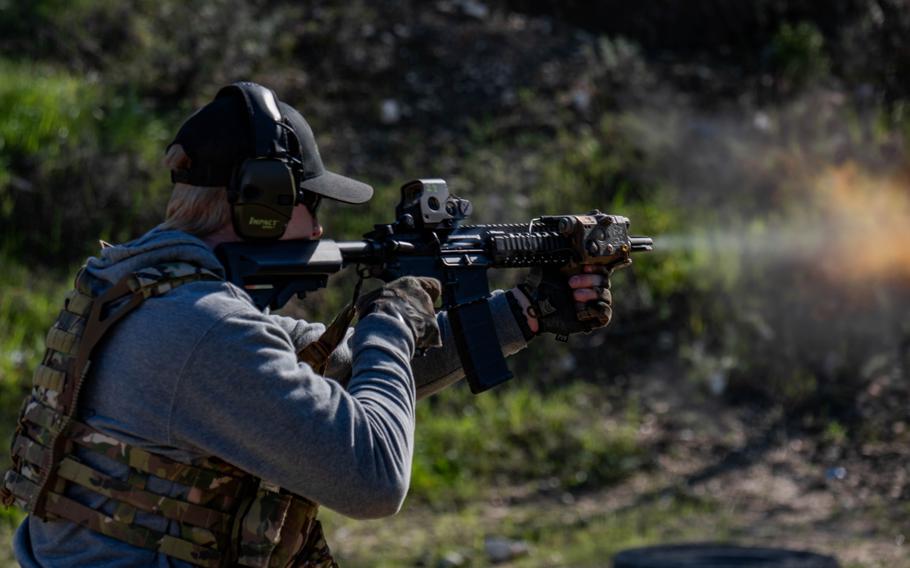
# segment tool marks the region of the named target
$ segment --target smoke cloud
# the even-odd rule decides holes
[[[796,262],[811,266],[824,276],[827,284],[848,286],[886,284],[910,284],[910,185],[903,175],[875,174],[853,161],[841,165],[827,167],[806,184],[805,190],[783,215],[755,217],[761,222],[734,229],[718,226],[697,234],[668,234],[655,237],[655,249],[667,253],[699,251],[711,255],[738,255],[768,264]]]
[[[654,185],[665,188],[661,203],[676,210],[677,230],[655,234],[654,263],[673,255],[690,258],[697,282],[691,294],[699,294],[690,307],[699,321],[701,349],[710,360],[726,360],[721,372],[737,373],[776,396],[798,384],[811,391],[823,383],[863,385],[884,369],[900,369],[910,341],[910,185],[903,141],[899,135],[875,126],[881,115],[854,102],[847,93],[817,90],[787,103],[763,106],[740,100],[729,109],[694,109],[677,96],[662,94],[661,104],[629,114],[626,127],[650,157]],[[649,235],[649,228],[639,224],[637,230]]]

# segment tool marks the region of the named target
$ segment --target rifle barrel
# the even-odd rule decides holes
[[[640,251],[644,252],[653,250],[653,239],[650,237],[630,237],[630,243],[633,251],[637,252]]]

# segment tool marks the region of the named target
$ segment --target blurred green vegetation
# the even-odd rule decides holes
[[[770,64],[781,81],[785,82],[788,89],[800,88],[826,78],[830,69],[831,63],[824,44],[824,37],[818,28],[809,22],[800,22],[796,24],[784,23],[772,39],[769,49]]]
[[[464,502],[488,495],[498,487],[544,481],[554,489],[573,490],[610,485],[644,466],[648,459],[635,442],[640,420],[634,403],[618,416],[611,416],[612,409],[600,390],[589,384],[571,384],[546,395],[524,385],[476,399],[464,388],[455,389],[440,399],[418,407],[418,431],[411,487],[413,498],[448,507],[454,502]]]
[[[135,234],[133,227],[141,226],[160,214],[168,189],[163,178],[151,179],[151,172],[159,169],[160,154],[169,134],[161,120],[149,114],[144,102],[132,90],[112,93],[98,81],[71,74],[42,63],[16,63],[0,60],[0,98],[3,104],[0,116],[0,220],[3,248],[11,258],[70,262],[88,250],[86,241],[72,240],[71,235],[88,232],[106,240],[124,240]],[[144,176],[149,180],[141,191],[130,191]]]
[[[518,380],[477,399],[456,387],[421,405],[413,479],[414,501],[441,509],[483,498],[503,487],[545,480],[560,490],[579,491],[608,486],[653,463],[635,439],[641,420],[635,398],[621,405],[627,374],[667,363],[697,388],[730,403],[785,410],[783,427],[805,429],[835,447],[894,438],[891,425],[905,400],[910,329],[893,319],[908,305],[906,286],[869,286],[876,305],[833,312],[828,304],[851,305],[852,296],[821,286],[804,259],[789,257],[774,264],[741,242],[785,243],[791,234],[778,234],[780,222],[795,218],[809,225],[815,212],[804,199],[814,171],[851,160],[873,171],[907,171],[904,141],[910,133],[910,20],[895,2],[802,2],[790,7],[767,0],[732,7],[712,2],[686,3],[686,10],[653,2],[630,5],[491,1],[484,16],[459,2],[391,4],[380,10],[359,2],[140,1],[125,3],[104,0],[0,2],[0,437],[7,440],[43,339],[76,267],[100,239],[127,241],[160,222],[170,188],[160,157],[181,120],[228,82],[249,78],[269,85],[308,116],[329,168],[372,182],[376,198],[357,211],[329,203],[322,212],[328,237],[354,239],[378,223],[391,221],[400,183],[415,177],[443,176],[455,193],[474,201],[476,222],[521,221],[543,213],[601,210],[629,216],[637,233],[667,238],[665,251],[639,257],[632,268],[613,276],[616,316],[608,331],[561,344],[541,339],[510,362]],[[327,320],[348,299],[354,276],[345,274],[293,309],[313,319]],[[570,544],[601,554],[605,545],[582,532],[539,537],[544,546],[572,538],[593,540]],[[621,520],[593,528],[632,544]],[[885,384],[889,397],[868,395],[871,384]],[[495,274],[497,286],[510,286],[515,274]],[[6,509],[2,522],[15,522],[19,514]],[[610,9],[616,18],[592,17]]]

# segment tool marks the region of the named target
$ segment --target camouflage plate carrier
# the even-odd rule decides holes
[[[16,504],[40,519],[70,521],[118,540],[200,566],[301,567],[336,567],[316,517],[318,504],[294,495],[213,457],[189,465],[130,446],[75,419],[80,393],[88,374],[92,352],[110,327],[148,298],[161,295],[178,286],[200,280],[221,280],[217,274],[187,263],[168,263],[133,273],[100,295],[95,291],[97,284],[84,269],[77,275],[75,287],[67,296],[62,310],[48,334],[43,362],[35,371],[31,393],[23,404],[11,450],[13,467],[5,473],[0,486],[0,498],[5,505]],[[326,334],[301,352],[299,357],[323,373],[329,355],[344,334],[332,325]],[[100,453],[129,466],[128,479],[113,478],[93,469],[76,456],[76,448]],[[84,487],[116,503],[112,517],[66,497],[68,485]],[[137,511],[159,515],[179,524],[179,534],[160,533],[133,523]],[[185,500],[154,493],[146,487],[150,475],[189,487]]]

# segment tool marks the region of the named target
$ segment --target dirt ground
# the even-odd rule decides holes
[[[389,520],[357,522],[330,515],[327,521],[329,538],[346,566],[405,565],[444,567],[467,566],[611,566],[610,558],[619,550],[647,545],[686,542],[721,542],[812,551],[836,557],[842,567],[910,568],[910,502],[906,499],[910,485],[906,445],[872,444],[853,449],[848,441],[838,444],[782,426],[786,421],[781,412],[730,405],[684,382],[671,385],[655,378],[634,381],[634,393],[644,411],[639,440],[653,454],[652,464],[614,487],[572,494],[545,485],[499,488],[486,500],[443,512],[407,503],[402,513]],[[489,550],[489,540],[505,537],[518,549],[513,559],[496,562]]]
[[[784,411],[729,405],[700,391],[690,384],[668,389],[655,380],[641,382],[640,396],[651,414],[646,416],[642,441],[660,449],[655,472],[599,495],[582,498],[579,503],[606,514],[622,506],[634,506],[672,491],[720,503],[720,515],[729,520],[732,540],[745,543],[813,550],[835,556],[843,566],[910,566],[910,447],[899,438],[887,442],[865,443],[847,438],[835,439],[789,426]]]

